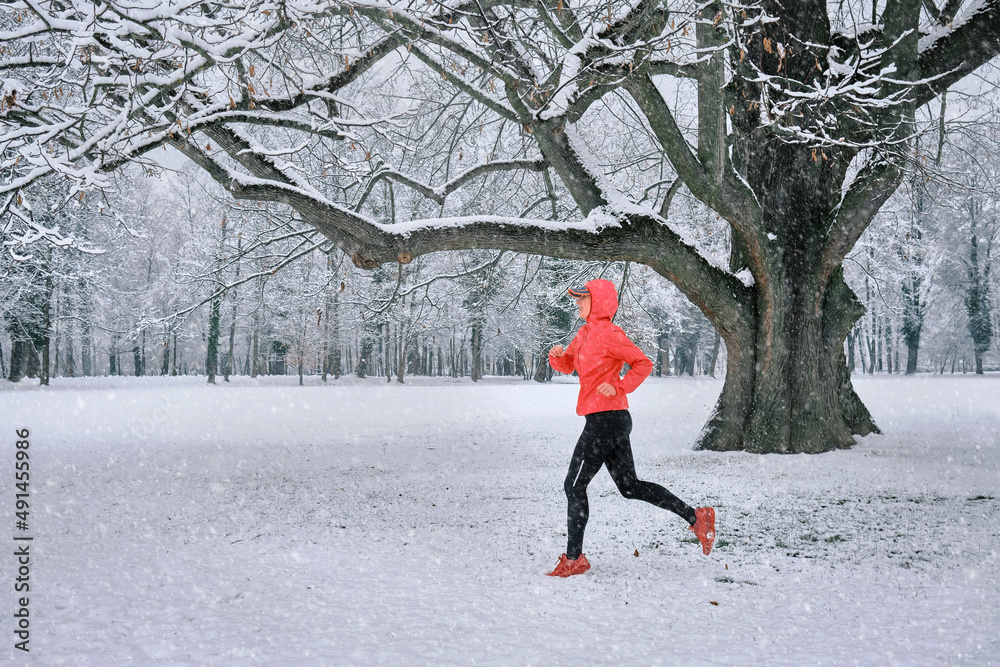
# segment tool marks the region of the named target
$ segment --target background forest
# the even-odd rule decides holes
[[[0,265],[0,372],[10,380],[101,375],[207,375],[211,383],[217,376],[275,374],[380,376],[402,382],[408,374],[473,378],[499,374],[543,381],[552,376],[544,354],[551,345],[566,342],[577,326],[565,288],[595,277],[609,278],[620,288],[622,305],[616,320],[655,362],[657,375],[717,375],[725,370],[725,346],[704,316],[669,282],[645,266],[626,262],[583,262],[496,251],[453,251],[417,257],[414,262],[361,270],[323,236],[281,205],[235,201],[206,175],[169,148],[160,160],[115,171],[114,189],[71,196],[58,179],[33,185],[23,203],[39,226],[59,232],[32,242],[11,244]],[[853,373],[980,372],[999,369],[1000,275],[992,267],[998,235],[1000,147],[997,100],[987,72],[978,81],[989,94],[956,91],[920,110],[925,131],[917,141],[913,174],[885,205],[845,262],[845,278],[868,310],[846,339],[847,362]],[[674,228],[719,266],[726,266],[730,240],[727,225],[676,182],[666,198]],[[538,199],[512,202],[509,193],[531,191],[531,185],[497,178],[466,189],[460,209],[537,215],[547,207],[556,220],[566,200],[540,178]],[[623,161],[605,166],[608,172],[664,168],[651,156],[644,126],[610,101],[600,111],[609,116],[608,126],[630,129],[587,139]],[[382,179],[365,194],[386,224],[434,214],[435,203],[419,193]],[[489,139],[466,118],[436,141],[458,157],[490,152]],[[653,174],[645,193],[660,192],[669,182]],[[460,117],[468,105],[434,107]],[[448,179],[449,174],[429,174],[428,182]]]
[[[1000,232],[1000,0],[341,0],[11,0],[0,4],[0,376],[0,422],[17,427],[17,538],[31,545],[31,600],[8,597],[19,640],[47,664],[735,664],[988,664],[1000,654],[1000,279],[994,263]],[[609,475],[594,477],[586,577],[547,577],[568,536],[562,478],[579,419],[574,378],[552,377],[545,351],[569,340],[580,323],[566,289],[598,276],[614,281],[622,298],[616,321],[655,363],[655,377],[630,397],[637,473],[718,514],[718,540],[707,558],[682,522],[621,497]]]

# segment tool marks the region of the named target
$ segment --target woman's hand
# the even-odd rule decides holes
[[[609,383],[603,383],[597,386],[596,392],[605,396],[612,397],[617,395],[617,390],[615,386]]]
[[[564,348],[560,345],[555,345],[550,349],[549,354],[554,357],[559,357],[563,356],[564,352]]]

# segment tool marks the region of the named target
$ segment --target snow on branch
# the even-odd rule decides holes
[[[5,249],[14,261],[27,262],[33,259],[31,252],[32,247],[40,243],[59,249],[70,249],[89,254],[100,254],[102,251],[80,242],[72,235],[66,236],[57,224],[47,224],[35,215],[28,201],[19,193],[8,193],[0,210],[0,238]]]
[[[1000,0],[973,0],[965,10],[952,21],[935,27],[931,34],[920,38],[918,47],[920,68],[925,75],[934,77],[916,92],[916,104],[923,104],[929,101],[987,61],[1000,54]],[[961,4],[949,1],[942,13],[957,12]]]
[[[549,167],[546,160],[540,158],[533,160],[517,160],[490,162],[479,165],[468,170],[444,184],[437,186],[433,186],[419,182],[396,170],[385,168],[378,170],[370,179],[354,210],[360,210],[366,200],[378,182],[384,179],[390,179],[405,185],[440,204],[444,204],[447,196],[458,189],[471,180],[484,174],[502,171],[523,170],[539,172]]]

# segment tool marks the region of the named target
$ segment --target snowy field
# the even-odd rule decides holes
[[[202,378],[55,379],[51,388],[0,383],[6,543],[14,545],[14,428],[30,428],[32,485],[31,654],[13,650],[15,558],[0,559],[4,624],[0,657],[19,664],[72,665],[569,665],[853,665],[1000,665],[1000,376],[858,378],[856,387],[886,434],[864,438],[852,450],[812,456],[694,453],[690,448],[722,384],[710,379],[650,379],[632,396],[633,442],[640,477],[662,483],[691,504],[717,507],[719,542],[706,558],[681,519],[641,503],[620,498],[605,471],[591,484],[591,520],[584,549],[594,566],[588,574],[564,580],[545,576],[565,547],[565,501],[560,484],[583,419],[573,414],[576,386],[567,380],[546,385],[514,380],[409,379],[406,385],[350,378],[298,387],[296,378],[245,379],[209,388]]]

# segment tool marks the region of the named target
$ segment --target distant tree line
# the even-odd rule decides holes
[[[617,322],[626,328],[655,363],[655,375],[716,375],[724,372],[727,351],[709,322],[672,285],[639,264],[580,262],[506,252],[458,251],[419,257],[414,262],[361,270],[313,229],[273,205],[235,204],[195,171],[120,174],[118,195],[66,199],[55,184],[32,191],[48,223],[75,235],[79,248],[34,245],[30,258],[4,258],[0,370],[7,379],[128,375],[204,375],[212,382],[234,375],[296,375],[382,377],[402,382],[410,375],[479,379],[492,374],[544,381],[552,377],[545,352],[552,344],[567,341],[578,324],[566,287],[603,275],[623,289]],[[980,129],[974,137],[960,130],[934,150],[934,161],[954,159],[951,171],[966,187],[915,177],[892,199],[847,260],[845,276],[867,309],[844,343],[849,370],[856,373],[979,372],[997,368],[998,280],[992,264],[998,229],[992,144]],[[720,257],[728,252],[725,230],[694,199],[681,193],[674,204],[692,239]]]
[[[50,199],[51,223],[75,235],[79,248],[34,247],[31,257],[3,260],[3,332],[0,336],[0,370],[8,380],[109,375],[205,375],[210,383],[234,375],[297,375],[381,377],[401,382],[409,375],[479,378],[491,375],[549,381],[548,347],[568,340],[578,324],[566,288],[594,277],[610,278],[623,292],[617,319],[655,360],[657,375],[715,374],[724,371],[725,351],[707,320],[670,285],[644,267],[620,262],[576,262],[508,252],[462,251],[423,256],[408,264],[383,265],[373,271],[361,270],[314,230],[273,206],[236,204],[193,171],[144,173],[120,173],[118,195],[65,199],[55,184],[36,187],[31,194]]]

